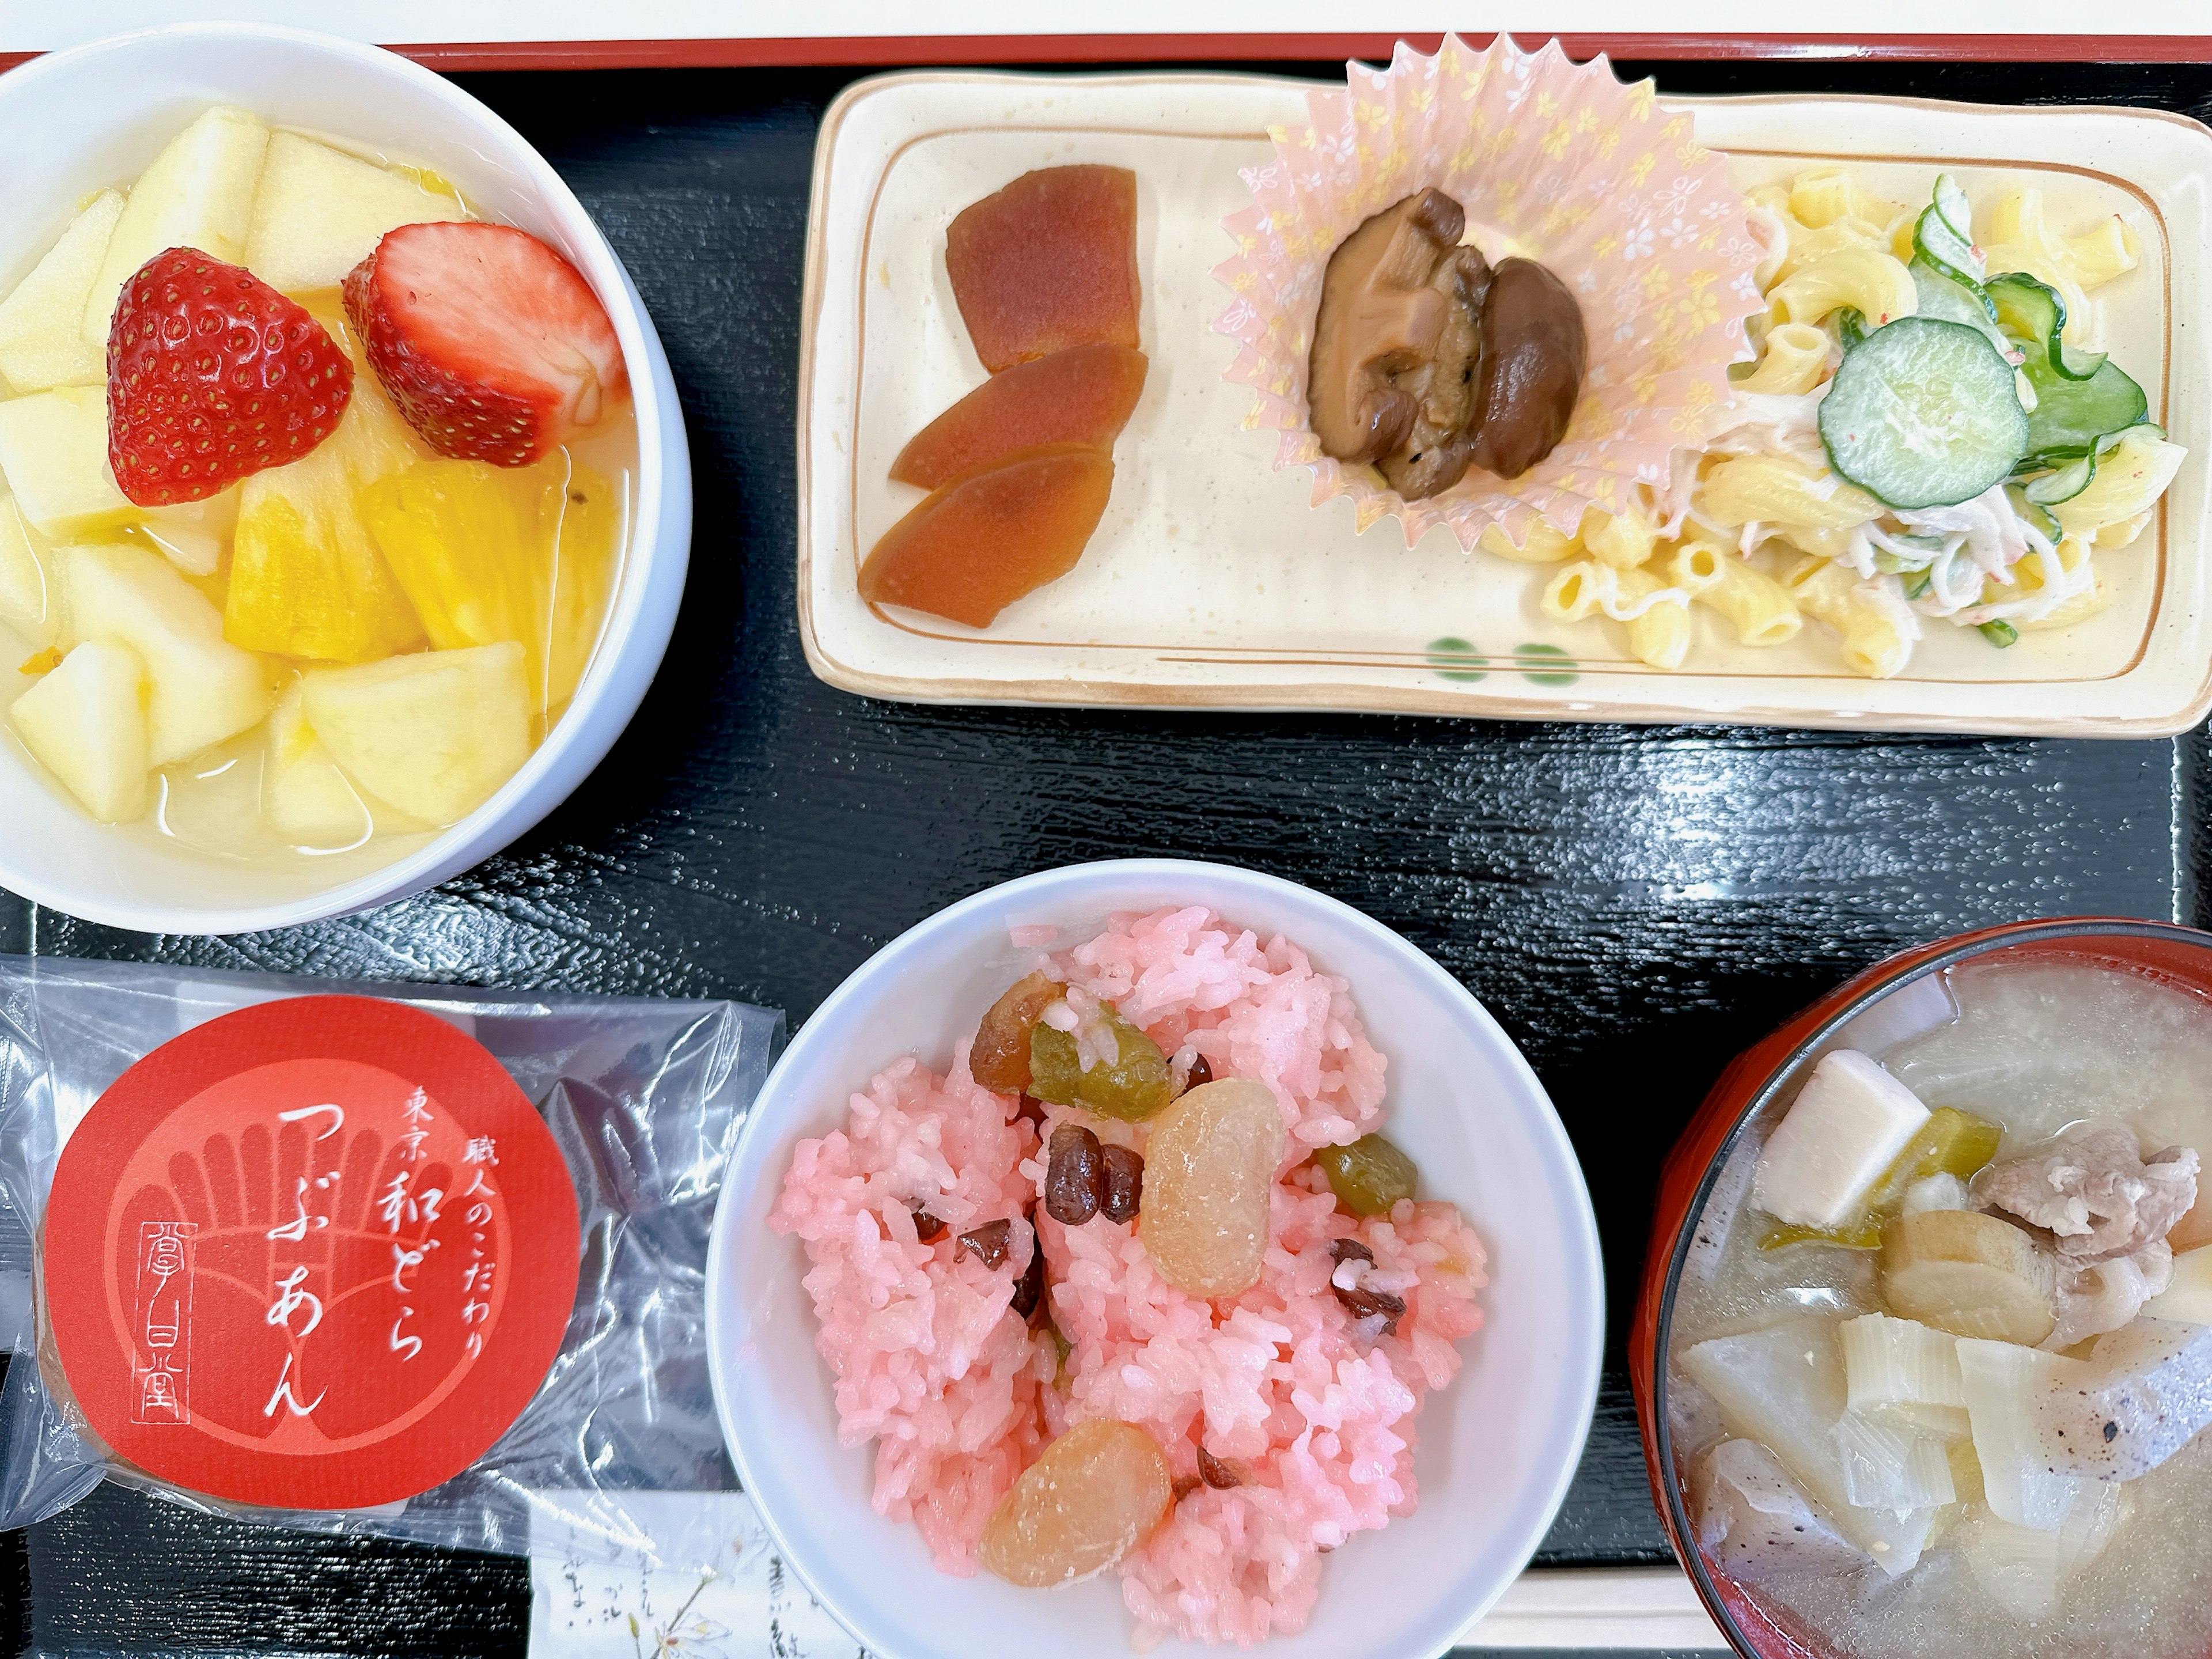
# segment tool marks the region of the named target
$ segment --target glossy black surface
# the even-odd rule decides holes
[[[382,977],[750,999],[787,1009],[794,1026],[870,952],[942,905],[996,881],[1065,861],[1146,853],[1221,858],[1312,884],[1402,930],[1474,988],[1525,1049],[1577,1142],[1606,1237],[1614,1340],[1599,1419],[1580,1476],[1540,1559],[1553,1565],[1662,1561],[1620,1358],[1658,1159],[1729,1054],[1837,981],[1896,947],[2026,915],[2098,912],[2210,921],[2212,750],[2202,731],[2176,743],[2042,742],[1279,715],[1186,716],[885,705],[829,690],[806,672],[794,630],[793,462],[799,274],[815,124],[843,74],[733,71],[471,76],[468,82],[538,144],[600,218],[659,320],[690,419],[699,505],[690,589],[670,660],[624,743],[574,800],[510,852],[441,890],[361,918],[231,941],[130,936],[0,899],[0,948]],[[15,1645],[42,1652],[521,1653],[529,1591],[521,1564],[270,1532],[201,1519],[109,1487],[0,1552],[0,1604],[16,1623]],[[1662,88],[1682,92],[1851,90],[2012,101],[2128,102],[2212,114],[2212,70],[2164,66],[1659,65]]]

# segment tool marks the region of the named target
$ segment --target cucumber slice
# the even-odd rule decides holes
[[[1984,293],[1975,284],[1962,283],[1917,257],[1907,267],[1915,283],[1919,315],[1970,326],[1980,332],[2011,362],[2020,356],[2019,348],[1998,328],[1996,311]]]
[[[2040,504],[2028,499],[2023,487],[2016,483],[2008,485],[2007,493],[2016,513],[2029,522],[2048,540],[2055,544],[2063,538],[2063,532],[2057,519]]]
[[[1972,241],[1971,205],[1962,189],[1949,174],[1942,174],[1936,181],[1934,200],[1917,222],[1912,241],[1917,253],[1943,275],[1962,283],[1978,285],[1986,274],[1985,264]]]
[[[1864,316],[1856,307],[1844,307],[1837,310],[1832,316],[1839,342],[1846,351],[1858,344],[1869,331]]]
[[[2045,356],[2032,356],[2022,368],[2038,400],[2036,409],[2026,416],[2028,431],[2023,447],[2026,467],[2055,467],[2092,453],[2104,438],[2146,422],[2148,399],[2141,386],[2107,357],[2087,379],[2072,379],[2054,369]]]
[[[2097,458],[2094,453],[2032,479],[2023,487],[2022,493],[2027,501],[2039,506],[2051,506],[2071,499],[2087,488],[2096,474]]]
[[[2162,439],[2166,434],[2163,428],[2152,422],[2142,422],[2100,437],[2089,454],[2027,481],[2021,491],[2025,501],[2039,507],[2056,505],[2079,495],[2094,478],[2100,461],[2128,437],[2138,434]],[[2059,532],[2055,528],[2050,532],[2055,541]]]
[[[2000,620],[1989,622],[1978,625],[1978,630],[1996,647],[2003,648],[2016,643],[2019,637],[2017,630],[2011,623]]]
[[[1971,500],[2011,475],[2027,443],[2028,418],[2014,391],[2013,368],[1982,333],[1960,323],[1915,316],[1877,328],[1846,356],[1820,407],[1819,427],[1831,465],[1837,473],[1895,509],[1951,505]]]
[[[2008,272],[1990,279],[1984,290],[1999,325],[2018,337],[2029,348],[2031,356],[2041,356],[2055,374],[2068,380],[2089,379],[2106,360],[2106,354],[2077,353],[2063,343],[2061,333],[2068,317],[2062,296],[2052,288],[2026,272]]]

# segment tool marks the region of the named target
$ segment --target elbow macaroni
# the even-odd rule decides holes
[[[1826,377],[1831,343],[1826,332],[1806,323],[1787,322],[1772,326],[1766,337],[1764,354],[1751,374],[1735,383],[1737,390],[1748,392],[1796,395],[1812,391]]]
[[[1871,326],[1917,313],[1918,294],[1906,264],[1877,246],[1856,245],[1831,252],[1784,278],[1769,293],[1769,315],[1781,322],[1814,324],[1846,306],[1858,311]]]
[[[1792,456],[1764,453],[1731,458],[1723,462],[1699,485],[1699,496],[1705,515],[1717,524],[1731,526],[1758,524],[1785,528],[1846,530],[1879,517],[1884,510],[1879,501],[1836,477],[1825,467],[1817,468]]]
[[[1696,601],[1715,611],[1734,627],[1740,644],[1764,648],[1785,643],[1801,632],[1802,615],[1788,588],[1731,551],[1707,542],[1691,541],[1678,549],[1670,564],[1674,583],[1690,592]]]
[[[1859,579],[1849,569],[1831,561],[1808,557],[1794,568],[1783,580],[1799,605],[1842,635],[1844,661],[1854,672],[1875,678],[1889,678],[1900,672],[1909,659],[1913,641],[1894,616],[1860,591]]]

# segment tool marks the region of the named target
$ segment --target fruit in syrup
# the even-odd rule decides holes
[[[411,426],[441,455],[518,467],[537,460],[617,406],[629,389],[622,352],[612,323],[586,281],[564,258],[539,240],[512,227],[468,222],[406,225],[388,234],[344,280],[344,303],[375,373]]]
[[[434,192],[407,173],[374,164],[295,133],[279,131],[271,135],[253,200],[242,262],[265,283],[288,294],[337,287],[387,233],[405,224],[465,219],[467,214],[456,197]]]
[[[353,393],[354,366],[343,349],[306,310],[243,269],[190,249],[174,248],[156,256],[129,278],[117,306],[108,347],[108,456],[118,486],[139,506],[165,506],[204,499],[251,475],[305,459],[337,429]]]
[[[101,191],[65,228],[60,238],[0,305],[0,373],[17,392],[27,393],[66,385],[97,385],[105,381],[105,337],[88,339],[82,329],[84,307],[125,200],[121,191]]]
[[[520,645],[507,641],[489,646],[408,654],[353,666],[310,669],[302,676],[301,713],[341,767],[366,793],[428,825],[447,826],[477,809],[520,769],[530,753],[531,707]]]
[[[108,343],[115,309],[126,283],[158,253],[174,248],[195,249],[217,261],[235,264],[242,260],[255,190],[270,137],[269,127],[255,115],[236,107],[217,106],[204,112],[163,149],[132,185],[88,294],[80,326],[84,339],[100,346]]]
[[[115,640],[94,640],[78,645],[53,669],[19,696],[8,712],[9,721],[30,752],[65,785],[93,817],[109,823],[133,820],[145,811],[149,781],[146,671],[137,653]]]
[[[273,698],[261,660],[223,639],[222,617],[210,599],[159,555],[140,546],[110,544],[60,547],[53,557],[63,599],[62,647],[67,653],[88,640],[115,640],[130,646],[143,661],[149,685],[148,763],[155,768],[183,760],[254,725],[267,714]]]
[[[99,386],[68,386],[0,402],[0,470],[26,520],[40,533],[58,542],[121,525],[137,516],[133,506],[117,488],[108,464],[106,398]]]

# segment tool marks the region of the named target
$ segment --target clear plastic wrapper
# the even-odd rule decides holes
[[[119,963],[0,957],[0,1333],[12,1354],[0,1401],[0,1528],[22,1527],[58,1512],[111,1478],[194,1509],[320,1532],[371,1534],[461,1548],[526,1554],[534,1516],[556,1522],[564,1539],[604,1539],[608,1555],[661,1555],[644,1515],[625,1493],[734,1489],[712,1396],[705,1338],[704,1279],[708,1237],[723,1174],[741,1122],[783,1036],[781,1013],[726,1001],[674,1001],[357,983]],[[584,1243],[574,1307],[552,1368],[517,1420],[465,1472],[412,1498],[367,1510],[293,1511],[236,1504],[184,1490],[105,1457],[70,1401],[37,1360],[36,1244],[59,1150],[101,1094],[131,1066],[184,1031],[234,1009],[289,996],[337,993],[390,999],[437,1015],[467,1030],[498,1060],[547,1121],[574,1186]],[[711,1563],[664,1559],[666,1567],[704,1570]]]

